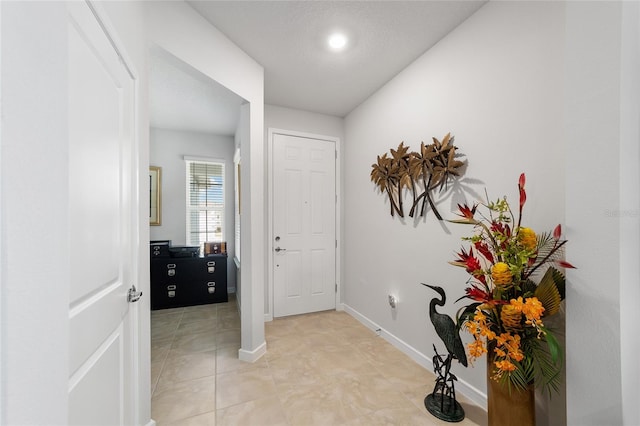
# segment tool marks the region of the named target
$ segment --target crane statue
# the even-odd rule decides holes
[[[433,358],[434,370],[437,376],[433,392],[426,396],[424,403],[428,411],[437,418],[450,422],[458,422],[464,419],[464,411],[460,404],[456,401],[454,381],[458,379],[451,371],[451,363],[454,358],[464,366],[467,367],[467,359],[465,350],[459,334],[459,328],[450,316],[436,312],[436,306],[444,306],[446,302],[446,293],[441,287],[422,284],[434,290],[440,295],[440,299],[434,297],[429,303],[429,317],[438,335],[445,345],[447,356],[443,360],[442,355],[438,353],[434,343],[433,347],[435,354]]]

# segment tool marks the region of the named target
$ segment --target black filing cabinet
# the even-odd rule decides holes
[[[151,257],[151,310],[206,304],[228,302],[227,285],[227,255],[211,255],[206,257],[185,257],[181,258],[157,257]]]

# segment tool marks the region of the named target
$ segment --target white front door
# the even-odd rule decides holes
[[[68,34],[69,62],[69,148],[70,286],[69,309],[69,425],[120,425],[133,423],[135,375],[133,369],[132,344],[135,335],[127,294],[135,279],[133,269],[135,237],[132,226],[135,215],[133,169],[134,135],[134,83],[102,27],[85,2],[70,2],[68,6],[69,15]]]
[[[336,192],[335,183],[336,145],[334,141],[274,133],[273,138],[273,239],[271,246],[273,253],[274,301],[274,316],[278,317],[325,310],[335,309],[336,281]]]

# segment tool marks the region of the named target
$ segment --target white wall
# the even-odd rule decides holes
[[[244,360],[255,360],[266,351],[264,332],[264,281],[266,277],[265,260],[266,254],[265,229],[265,169],[263,68],[184,2],[144,2],[145,8],[149,41],[216,81],[249,102],[249,143],[243,143],[241,147],[242,162],[246,167],[242,167],[242,204],[243,214],[241,218],[242,236],[242,309],[241,314],[242,330],[240,358]]]
[[[567,7],[566,34],[565,136],[568,161],[566,181],[567,235],[573,242],[566,252],[578,269],[568,273],[567,304],[567,389],[568,423],[586,425],[615,424],[636,425],[640,423],[637,351],[640,346],[640,336],[634,326],[638,322],[640,235],[640,203],[638,167],[640,160],[638,145],[640,83],[638,51],[639,19],[637,4],[618,2],[568,2]]]
[[[271,142],[267,140],[268,136],[268,130],[272,128],[339,138],[342,142],[344,139],[344,122],[343,118],[339,117],[271,105],[265,105],[265,132],[264,137],[269,147]],[[265,318],[272,319],[273,296],[271,291],[272,287],[271,280],[265,282],[265,295],[264,306]],[[342,182],[337,180],[338,187],[338,194],[342,194]],[[339,230],[342,218],[338,221],[336,230]],[[268,240],[268,247],[270,251],[272,247],[272,242]],[[340,143],[338,147],[342,148],[344,144]],[[342,157],[343,153],[341,151],[338,156]],[[271,225],[267,222],[267,229]],[[342,244],[342,240],[338,243]]]
[[[375,158],[402,142],[417,151],[421,142],[430,143],[432,135],[441,139],[448,131],[454,135],[460,153],[465,154],[468,165],[464,178],[439,200],[438,209],[445,218],[453,218],[456,204],[465,200],[470,203],[484,197],[485,187],[493,200],[505,195],[517,204],[517,180],[521,172],[526,172],[528,197],[523,224],[541,231],[551,231],[556,224],[564,222],[565,209],[564,186],[566,162],[563,148],[563,82],[564,4],[545,2],[490,2],[346,117],[345,122],[345,302],[348,309],[376,324],[427,365],[432,355],[432,343],[442,346],[428,318],[428,302],[436,294],[419,283],[438,284],[447,290],[448,300],[444,311],[453,316],[460,305],[453,302],[463,294],[468,275],[463,271],[448,264],[462,245],[461,236],[470,234],[471,228],[438,221],[430,210],[422,219],[390,217],[387,197],[377,191],[369,176]],[[486,385],[484,362],[477,362],[473,367],[465,369],[456,365],[455,373],[460,380],[459,390],[481,403],[485,399]],[[396,312],[392,312],[387,300],[387,294],[395,294],[399,300]],[[563,417],[563,407],[553,408]],[[555,400],[562,405],[562,395]]]
[[[227,242],[228,256],[228,275],[227,285],[229,290],[234,292],[236,287],[235,274],[235,267],[233,260],[235,246],[234,233],[235,224],[234,209],[234,193],[233,189],[234,175],[233,165],[234,145],[234,138],[229,136],[151,128],[150,135],[150,165],[162,167],[162,217],[161,226],[150,226],[150,240],[171,240],[173,245],[186,245],[186,170],[184,156],[201,157],[225,161],[225,207],[224,216],[225,238]]]

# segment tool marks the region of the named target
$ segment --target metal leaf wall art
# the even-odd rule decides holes
[[[432,143],[426,146],[423,141],[419,152],[408,152],[409,148],[402,141],[397,149],[390,149],[390,158],[387,153],[377,157],[377,163],[372,164],[371,179],[381,192],[386,193],[389,199],[392,217],[397,213],[400,217],[404,217],[403,191],[406,187],[412,193],[412,203],[409,213],[409,217],[414,217],[419,207],[421,217],[427,213],[427,202],[439,220],[443,220],[436,207],[431,192],[437,188],[440,192],[447,187],[449,181],[455,177],[460,177],[465,163],[456,159],[460,156],[454,143],[454,137],[449,133],[440,141],[434,137]]]

